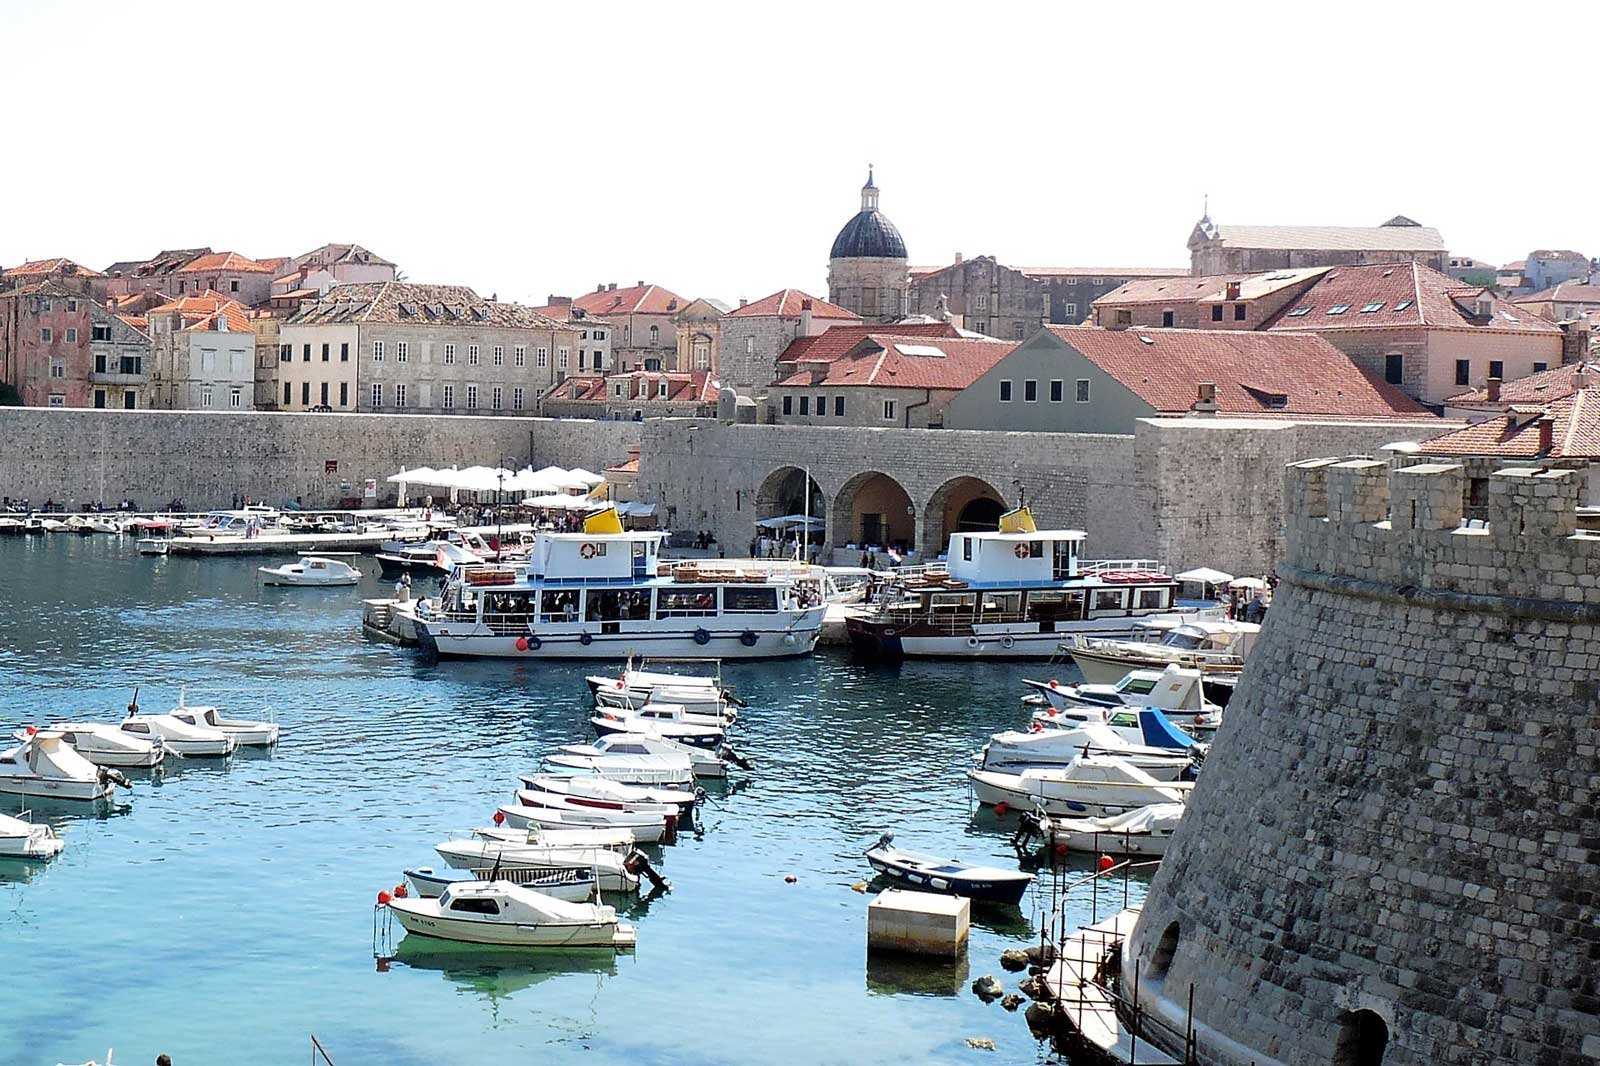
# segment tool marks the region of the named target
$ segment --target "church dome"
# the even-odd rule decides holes
[[[878,191],[869,170],[869,177],[862,191],[862,209],[845,224],[833,241],[829,259],[854,258],[879,258],[908,259],[905,243],[897,228],[877,207]]]

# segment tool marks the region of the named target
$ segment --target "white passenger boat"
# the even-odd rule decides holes
[[[184,724],[217,731],[233,738],[240,747],[271,747],[279,741],[280,727],[276,722],[225,718],[215,706],[186,706],[184,693],[180,690],[179,704],[170,712],[171,716]]]
[[[60,733],[64,742],[87,760],[98,766],[148,768],[160,765],[165,757],[166,749],[161,736],[145,738],[124,732],[115,725],[103,723],[69,722],[50,725],[49,730]]]
[[[665,722],[711,726],[723,730],[731,728],[737,720],[737,711],[720,703],[689,705],[667,702],[653,699],[633,708],[599,705],[595,708],[600,716],[621,719],[639,719],[645,722]]]
[[[681,756],[687,759],[693,776],[707,778],[726,778],[730,765],[746,770],[754,768],[750,762],[726,744],[714,751],[662,738],[633,733],[613,733],[601,737],[592,744],[567,744],[559,746],[555,755],[547,757],[547,763],[568,768],[592,769],[595,763],[619,756]]]
[[[0,753],[0,793],[57,799],[89,801],[112,797],[118,784],[128,787],[127,779],[114,769],[94,766],[65,743],[60,733],[48,730],[33,730],[22,743]]]
[[[1238,675],[1259,634],[1259,623],[1206,618],[1194,620],[1170,629],[1157,639],[1094,639],[1088,636],[1076,636],[1069,642],[1063,642],[1061,650],[1068,651],[1089,683],[1114,684],[1136,668],[1162,670],[1171,665],[1202,669],[1209,673]]]
[[[1070,729],[1039,729],[1027,731],[1004,731],[994,734],[978,755],[978,768],[1016,773],[1032,767],[1067,767],[1085,755],[1113,755],[1126,760],[1158,781],[1176,781],[1195,768],[1190,748],[1175,749],[1134,744],[1102,723],[1087,722]]]
[[[118,523],[111,519],[97,516],[84,519],[89,532],[106,535],[121,535],[122,529]]]
[[[258,567],[261,584],[271,586],[325,587],[355,585],[361,580],[361,571],[340,559],[327,556],[305,555],[299,562],[273,567]]]
[[[43,531],[48,533],[69,532],[74,529],[66,521],[52,518],[45,518],[40,521],[40,527]]]
[[[167,750],[184,757],[224,757],[232,754],[239,745],[236,738],[220,730],[183,721],[171,714],[142,714],[135,710],[119,724],[123,731],[145,739],[160,738]]]
[[[764,566],[735,567],[700,561],[667,568],[658,557],[665,532],[622,532],[613,510],[586,520],[584,533],[537,533],[533,555],[523,564],[456,568],[438,599],[418,604],[416,628],[421,645],[441,656],[493,656],[523,658],[620,658],[633,651],[684,657],[775,658],[810,654],[818,639],[826,607],[791,570]]]
[[[1047,814],[1109,816],[1157,803],[1186,802],[1193,782],[1161,782],[1128,761],[1114,756],[1084,755],[1066,768],[1026,768],[1020,774],[974,768],[966,774],[979,803],[1025,811],[1042,808]]]
[[[61,852],[65,842],[58,837],[50,826],[34,823],[22,817],[16,817],[0,814],[0,858],[15,859],[48,860]]]
[[[578,816],[584,824],[599,827],[613,826],[635,832],[640,819],[662,820],[665,824],[663,839],[668,838],[677,825],[688,820],[688,816],[677,804],[610,800],[590,800],[564,793],[524,788],[515,791],[515,802],[524,809]]]
[[[687,815],[704,795],[703,791],[671,788],[630,785],[590,775],[546,774],[521,775],[521,782],[525,790],[560,796],[573,804],[604,809],[636,809],[633,805],[652,805],[666,808],[661,812]]]
[[[605,847],[575,846],[520,845],[491,840],[471,839],[445,841],[435,846],[436,853],[452,868],[477,871],[495,868],[550,871],[575,867],[585,867],[594,870],[602,891],[636,891],[639,883],[637,874],[628,868],[627,854]]]
[[[627,831],[636,843],[661,843],[669,834],[668,815],[627,815],[570,809],[562,810],[539,806],[525,806],[518,803],[499,807],[498,813],[504,816],[507,825],[516,828],[533,826],[548,834],[554,835],[567,830],[615,829]]]
[[[567,902],[503,881],[473,882],[449,884],[436,899],[407,896],[387,901],[392,914],[409,933],[464,943],[539,948],[598,946],[625,948],[633,946],[637,938],[633,926],[620,924],[613,906]]]
[[[241,509],[209,511],[197,522],[185,521],[180,525],[187,536],[213,539],[238,538],[282,531],[280,513],[273,508],[253,505]]]
[[[1160,803],[1137,808],[1118,815],[1107,817],[1074,818],[1038,814],[1024,817],[1025,828],[1040,836],[1044,847],[1052,852],[1061,850],[1143,857],[1162,857],[1187,808],[1183,803]]]
[[[1076,530],[1038,530],[1025,507],[1002,516],[999,531],[956,533],[949,538],[948,563],[901,569],[873,603],[850,611],[844,621],[853,649],[873,657],[996,658],[1044,658],[1054,653],[1065,635],[1129,636],[1141,620],[1173,612],[1177,583],[1155,562],[1146,560],[1084,561],[1078,556],[1086,534]]]

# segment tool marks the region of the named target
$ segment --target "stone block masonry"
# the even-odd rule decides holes
[[[0,495],[28,499],[36,506],[46,501],[113,504],[126,496],[148,510],[180,497],[194,510],[229,506],[236,494],[278,503],[301,498],[307,507],[334,507],[347,497],[360,496],[365,478],[378,480],[380,500],[395,490],[385,479],[400,469],[419,466],[492,465],[514,458],[518,464],[580,466],[597,471],[627,459],[629,448],[639,445],[638,423],[533,418],[270,413],[228,413],[0,408]]]
[[[1285,471],[1286,549],[1275,602],[1176,837],[1155,879],[1123,963],[1125,975],[1139,965],[1141,1006],[1182,1026],[1191,989],[1203,1063],[1431,1064],[1593,1064],[1600,1050],[1600,726],[1600,536],[1573,531],[1584,471],[1507,468],[1489,477],[1487,523],[1459,524],[1469,479],[1462,463],[1422,463],[1389,469],[1368,460],[1324,459],[1294,464]]]

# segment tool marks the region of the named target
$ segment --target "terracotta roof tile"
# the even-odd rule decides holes
[[[1230,284],[1237,284],[1240,290],[1238,299],[1245,301],[1260,298],[1287,288],[1312,282],[1333,268],[1317,267],[1253,273],[1192,276],[1129,281],[1093,301],[1096,307],[1119,305],[1165,303],[1212,303],[1223,300]]]
[[[794,369],[773,384],[777,386],[865,386],[885,388],[960,390],[972,384],[1016,347],[1015,342],[984,338],[946,337],[899,333],[892,325],[864,335],[841,357],[821,360],[802,355]]]
[[[417,284],[394,281],[362,283],[336,286],[317,299],[304,301],[287,321],[297,325],[339,322],[363,322],[486,325],[508,328],[545,330],[571,328],[523,305],[486,300],[467,286]]]
[[[1466,391],[1445,401],[1448,406],[1482,406],[1499,407],[1515,404],[1547,404],[1571,395],[1580,388],[1577,376],[1581,368],[1586,376],[1588,386],[1600,384],[1600,362],[1591,361],[1563,365],[1502,383],[1499,401],[1489,402],[1486,388]]]
[[[668,290],[654,285],[642,285],[628,288],[593,292],[573,299],[573,305],[590,315],[604,316],[610,314],[670,314],[682,309],[687,301]]]
[[[910,325],[835,325],[819,334],[797,338],[789,344],[777,360],[778,377],[782,377],[793,372],[793,364],[803,359],[812,362],[827,361],[843,357],[864,337],[874,332],[906,337],[958,338],[962,335],[957,328],[947,323]]]
[[[754,301],[728,312],[729,317],[747,317],[768,316],[797,318],[801,315],[805,301],[810,301],[813,319],[837,319],[860,323],[860,316],[843,308],[795,289],[786,288],[759,300]]]
[[[1100,368],[1161,413],[1184,413],[1193,409],[1201,382],[1215,384],[1217,412],[1231,415],[1321,416],[1355,418],[1429,417],[1432,412],[1394,387],[1356,366],[1348,357],[1319,336],[1232,331],[1130,328],[1113,331],[1090,326],[1049,326],[1049,332]]]
[[[1482,317],[1474,310],[1480,294],[1487,293],[1416,262],[1333,267],[1296,300],[1282,310],[1265,328],[1275,332],[1319,332],[1404,327],[1453,328],[1515,333],[1561,333],[1560,327],[1497,297],[1489,296],[1490,314]]]
[[[600,403],[613,399],[620,403],[641,401],[711,403],[716,402],[718,384],[707,371],[633,371],[605,376],[592,375],[571,376],[551,387],[545,394],[545,399]],[[623,381],[627,386],[627,396],[615,397],[613,385]],[[667,397],[659,396],[659,386],[663,380],[669,385]],[[645,395],[638,395],[641,382],[646,386]]]
[[[1421,442],[1419,451],[1426,454],[1458,456],[1483,456],[1532,459],[1569,458],[1600,460],[1600,390],[1590,386],[1545,406],[1518,405],[1504,414]],[[1541,447],[1540,423],[1546,416],[1553,420],[1551,448]]]
[[[283,260],[256,261],[234,252],[217,252],[199,256],[174,272],[180,274],[208,272],[274,273]]]
[[[82,266],[67,258],[58,257],[49,259],[26,262],[0,272],[0,276],[12,278],[42,277],[57,274],[88,277],[97,277],[102,276],[99,272]]]

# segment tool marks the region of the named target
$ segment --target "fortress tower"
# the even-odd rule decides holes
[[[1183,1028],[1191,987],[1202,1062],[1349,1066],[1523,1063],[1575,1066],[1600,1059],[1600,535],[1574,532],[1584,470],[1501,470],[1487,478],[1488,522],[1462,527],[1464,498],[1482,498],[1460,465],[1321,459],[1291,465],[1285,475],[1286,557],[1272,612],[1122,961],[1125,977],[1140,969],[1140,1005]]]

